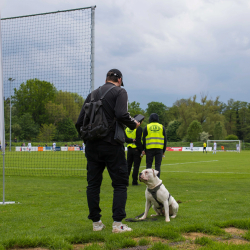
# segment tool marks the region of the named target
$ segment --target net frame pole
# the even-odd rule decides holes
[[[2,131],[0,131],[1,135],[1,140],[2,148],[1,146],[3,158],[3,202],[0,202],[0,205],[10,204],[14,204],[16,202],[5,202],[5,135],[4,116],[4,104],[3,79],[3,70],[2,51],[2,41],[1,22],[1,12],[0,14],[0,89],[0,99],[1,103],[0,108],[1,106],[1,111],[0,113],[2,117],[0,117],[0,120],[2,120],[1,127],[2,127]]]
[[[94,89],[94,64],[95,48],[95,10],[96,6],[91,6],[91,93]]]
[[[1,141],[1,147],[3,158],[3,202],[1,203],[0,204],[5,204],[5,144],[4,119],[2,121],[2,119],[4,116],[4,109],[3,90],[3,72],[2,53],[2,44],[1,19],[1,12],[0,15],[0,89],[0,96],[1,106],[0,104],[1,109],[0,114],[2,117],[0,117],[1,127],[1,137],[0,135]]]

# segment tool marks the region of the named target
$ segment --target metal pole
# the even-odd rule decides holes
[[[4,206],[5,202],[5,166],[4,168],[5,164],[5,153],[4,150],[2,156],[3,154],[3,203],[2,203]],[[5,145],[4,146],[5,148]]]
[[[4,122],[4,102],[3,95],[4,97],[3,86],[3,76],[2,57],[2,46],[1,27],[1,11],[0,13],[0,103],[1,101],[0,110],[0,129],[1,136],[0,134],[1,143],[1,147],[3,158],[3,202],[1,203],[0,204],[5,204],[5,163],[4,159],[5,153],[5,132],[4,127],[5,129]]]
[[[94,89],[94,63],[95,47],[95,10],[96,6],[92,6],[91,9],[91,91],[95,90]]]
[[[10,78],[8,79],[10,82],[10,140],[9,151],[11,151],[11,81],[12,83],[15,79]]]

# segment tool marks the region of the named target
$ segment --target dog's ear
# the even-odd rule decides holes
[[[155,171],[156,170],[152,169],[154,178],[156,175],[155,176]]]
[[[158,175],[159,171],[155,170],[154,171],[154,176]]]

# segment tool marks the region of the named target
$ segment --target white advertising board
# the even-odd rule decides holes
[[[193,151],[203,151],[203,147],[193,147]],[[189,147],[182,147],[182,151],[191,151],[191,148]],[[212,151],[212,147],[206,147],[207,152],[208,151]]]

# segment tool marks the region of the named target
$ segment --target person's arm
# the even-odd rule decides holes
[[[136,139],[135,143],[137,147],[140,154],[141,154],[143,150],[143,146],[141,141],[142,139],[142,128],[140,127],[138,127],[136,131]]]
[[[167,145],[167,139],[165,127],[163,125],[163,130],[164,142],[163,155],[165,153]]]
[[[114,110],[115,110],[115,116],[117,119],[117,121],[121,122],[132,130],[139,126],[139,123],[137,126],[137,123],[130,115],[128,111],[128,98],[126,90],[121,88],[118,94]]]
[[[146,149],[146,139],[145,139],[148,134],[147,130],[147,126],[145,126],[143,133],[143,151],[147,150]]]
[[[133,143],[135,141],[132,139],[127,137],[126,131],[125,133],[125,142],[128,143]]]
[[[79,135],[80,135],[80,128],[83,124],[83,122],[85,114],[84,106],[85,104],[90,102],[91,94],[89,94],[85,101],[83,105],[77,121],[75,125],[75,126],[77,130]]]

